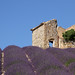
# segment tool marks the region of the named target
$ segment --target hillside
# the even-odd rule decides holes
[[[58,48],[48,48],[45,50],[42,49],[38,47],[32,46],[25,47],[21,48],[16,46],[10,46],[6,47],[2,52],[0,49],[0,75],[1,73],[3,74],[4,72],[4,75],[75,75],[75,48],[60,49]],[[4,56],[1,56],[1,54],[3,55],[4,53]]]

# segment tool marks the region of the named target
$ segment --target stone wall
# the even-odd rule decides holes
[[[60,48],[75,48],[75,43],[71,42],[66,43],[68,42],[64,42],[64,38],[62,37],[62,33],[63,33],[68,30],[73,29],[75,30],[75,25],[72,26],[66,29],[62,28],[63,27],[58,27],[57,25],[57,21],[58,20],[54,19],[46,22],[41,23],[39,26],[38,26],[32,29],[31,28],[32,34],[32,44],[33,46],[37,46],[43,48],[44,49],[49,48],[49,42],[53,42],[53,47]]]
[[[64,39],[59,39],[59,48],[63,48],[61,49],[68,48],[75,48],[75,42],[71,41],[67,42],[64,41]]]
[[[63,34],[66,30],[67,31],[71,29],[74,29],[75,31],[75,25],[74,25],[70,27],[66,29],[65,29],[61,27],[58,27],[57,30],[59,38],[59,48],[63,48],[61,49],[66,48],[75,48],[75,42],[71,41],[69,42],[65,42],[63,37],[62,36],[62,32]]]
[[[49,47],[49,42],[52,41],[53,41],[53,47],[58,47],[58,41],[57,28],[57,20],[54,19],[46,22],[43,22],[42,25],[40,25],[32,29],[32,44],[33,46],[37,46],[42,48],[45,49]]]
[[[45,23],[45,48],[48,48],[49,46],[49,42],[52,41],[53,41],[53,47],[58,47],[58,41],[57,28],[57,20],[54,19],[46,22]]]
[[[75,25],[72,25],[72,26],[66,29],[65,31],[72,29],[74,29],[75,31]]]
[[[43,48],[44,47],[44,43],[45,39],[44,41],[45,38],[44,33],[45,29],[43,24],[42,26],[41,26],[35,30],[33,31],[32,36],[32,44],[33,46],[37,46]]]
[[[65,31],[65,29],[61,27],[57,27],[57,30],[59,38],[63,38],[62,35],[62,33],[66,32]]]

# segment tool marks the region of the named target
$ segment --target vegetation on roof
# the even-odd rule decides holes
[[[62,34],[64,35],[62,35],[65,41],[67,42],[71,41],[75,42],[75,30],[74,29],[70,29],[72,30],[69,30],[64,33]]]

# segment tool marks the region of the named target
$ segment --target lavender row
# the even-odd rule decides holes
[[[29,75],[28,70],[29,71],[32,73],[34,73],[34,74],[30,74],[30,75],[34,75],[36,72],[37,75],[62,75],[60,74],[65,75],[74,75],[75,71],[74,73],[75,69],[75,57],[74,50],[73,48],[71,52],[71,48],[70,50],[64,49],[53,48],[49,48],[45,50],[44,50],[40,48],[32,46],[21,48],[20,48],[16,46],[10,46],[4,49],[4,68],[6,73],[4,74],[7,75],[11,75],[12,72],[12,75],[18,75],[16,74],[23,75]],[[30,59],[30,61],[28,61],[28,57]],[[28,56],[27,58],[26,56],[27,54]]]
[[[68,68],[69,68],[69,70],[75,74],[75,62],[74,62],[70,64]]]
[[[51,54],[46,51],[41,49],[42,48],[34,47],[30,47],[32,46],[28,47],[24,47],[23,49],[26,53],[26,55],[27,53],[30,59],[31,59],[32,63],[33,64],[35,69],[37,72],[37,73],[41,73],[45,72],[45,74],[48,69],[51,73],[51,71],[49,70],[53,69],[57,69],[57,70],[61,69],[61,70],[65,69],[66,71],[66,69],[60,61],[55,57]]]
[[[67,51],[67,50],[56,48],[49,48],[45,50],[47,51],[47,52],[53,55],[66,66],[68,66],[70,63],[75,62],[75,54],[73,54]]]
[[[21,63],[30,64],[31,66],[31,64],[28,60],[26,56],[24,51],[20,48],[16,46],[10,46],[4,49],[4,70],[6,70],[11,66],[15,64]]]
[[[32,68],[33,67],[29,67],[31,66],[24,64],[26,63],[18,63],[16,64],[15,64],[11,66],[6,70],[5,75],[35,75],[35,73]]]
[[[63,49],[75,55],[75,48],[65,48],[67,49]]]

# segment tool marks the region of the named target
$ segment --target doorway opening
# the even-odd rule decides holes
[[[53,47],[53,41],[49,41],[49,47]]]

